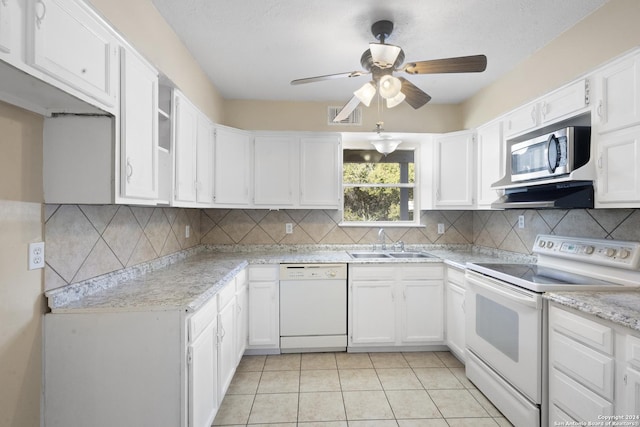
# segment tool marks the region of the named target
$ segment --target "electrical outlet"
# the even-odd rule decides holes
[[[28,269],[31,270],[44,268],[45,264],[45,249],[44,242],[40,242],[36,243],[29,243],[28,260]]]
[[[293,224],[291,223],[286,223],[285,226],[285,230],[286,234],[292,234],[293,232]]]
[[[185,228],[185,238],[189,238],[190,236],[190,225],[186,225]]]
[[[443,223],[438,223],[437,228],[438,235],[439,234],[444,234],[445,232],[445,227]]]
[[[519,215],[518,218],[518,228],[522,229],[525,228],[525,216],[523,215]]]

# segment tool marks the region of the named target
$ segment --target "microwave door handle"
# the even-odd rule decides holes
[[[508,299],[533,308],[540,309],[540,304],[537,298],[526,295],[514,290],[509,289],[505,286],[488,278],[484,277],[482,281],[473,277],[467,276],[466,279],[468,284],[475,287],[496,293]]]
[[[548,168],[551,173],[554,173],[559,164],[559,141],[555,134],[551,134],[547,141],[546,148],[545,152],[548,164]],[[555,143],[555,150],[551,149],[551,143]],[[553,162],[553,165],[550,155],[551,153],[554,157]]]

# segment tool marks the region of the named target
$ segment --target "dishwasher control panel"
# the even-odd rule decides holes
[[[280,264],[280,280],[325,280],[329,279],[344,280],[347,278],[347,264]]]

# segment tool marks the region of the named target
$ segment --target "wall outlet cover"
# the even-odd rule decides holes
[[[523,215],[519,215],[518,218],[518,228],[522,229],[525,228],[525,216]]]
[[[44,268],[45,264],[45,246],[44,242],[38,242],[36,243],[30,243],[28,253],[28,269],[31,270]]]
[[[444,223],[438,223],[437,228],[438,235],[439,234],[444,234],[445,232],[445,227]]]
[[[285,230],[286,234],[292,234],[293,232],[293,224],[291,223],[286,223],[285,226]]]

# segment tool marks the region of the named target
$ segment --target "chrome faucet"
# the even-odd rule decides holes
[[[384,229],[385,228],[380,228],[378,232],[378,240],[381,245],[382,250],[386,250],[386,235]]]
[[[403,241],[398,241],[393,244],[394,250],[395,251],[399,251],[404,252],[405,250],[405,245]]]

